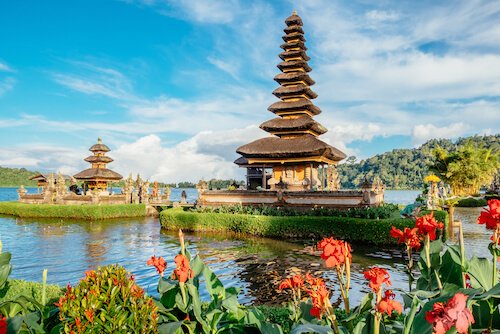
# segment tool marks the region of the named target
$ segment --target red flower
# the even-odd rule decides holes
[[[346,262],[346,258],[352,259],[351,251],[351,247],[348,243],[341,240],[337,240],[332,237],[330,238],[325,238],[318,243],[317,247],[323,250],[321,257],[325,261],[325,265],[330,268],[341,265]]]
[[[136,298],[139,298],[143,296],[144,292],[144,290],[140,287],[135,284],[133,286],[132,284],[131,291],[132,295]]]
[[[321,285],[316,288],[307,291],[311,298],[313,306],[310,311],[311,316],[318,317],[316,318],[321,319],[322,315],[326,310],[329,304],[329,292],[325,285]]]
[[[487,229],[496,229],[500,228],[500,200],[496,199],[488,200],[488,208],[481,212],[481,213],[477,220],[477,224],[485,224]]]
[[[436,229],[438,228],[442,229],[444,226],[444,224],[436,220],[433,215],[433,211],[432,213],[417,218],[415,227],[416,226],[418,228],[419,234],[424,235],[429,235],[430,240],[435,240],[436,238]]]
[[[159,274],[162,275],[167,266],[166,262],[161,256],[157,258],[155,257],[157,256],[152,256],[150,260],[147,261],[147,265],[152,266],[154,266]]]
[[[323,279],[314,277],[308,273],[306,273],[305,278],[306,278],[306,282],[310,285],[311,288],[317,288],[315,287],[325,286],[325,283]]]
[[[377,267],[373,267],[368,270],[364,271],[364,277],[369,280],[369,285],[372,290],[376,293],[379,291],[383,284],[386,284],[386,286],[390,286],[392,284],[390,280],[390,276],[388,272],[385,269]]]
[[[177,254],[173,261],[177,264],[175,265],[177,266],[172,275],[173,280],[174,279],[178,279],[182,283],[186,282],[189,278],[193,278],[194,274],[190,267],[189,261],[186,256],[182,254]]]
[[[0,316],[0,334],[6,334],[7,332],[7,321],[5,317],[1,315]]]
[[[404,243],[406,244],[413,249],[417,249],[420,248],[420,238],[418,234],[418,228],[414,227],[416,228],[411,229],[406,227],[403,232],[400,230],[393,226],[390,232],[390,235],[395,238],[398,239],[398,243]]]
[[[467,333],[470,324],[474,323],[474,319],[471,312],[466,305],[467,296],[461,293],[456,293],[446,304],[442,303],[435,303],[433,306],[433,310],[426,312],[426,320],[433,325],[433,333],[438,334],[444,334],[454,326],[456,327],[457,333]]]
[[[391,312],[396,311],[400,314],[402,314],[402,307],[401,303],[398,302],[393,300],[395,296],[395,294],[391,291],[393,290],[386,290],[384,296],[376,306],[376,310],[381,313],[387,313],[390,317],[392,313]]]
[[[287,278],[279,285],[278,289],[281,290],[291,288],[289,289],[296,288],[302,288],[304,285],[304,281],[301,275],[297,274],[291,278]]]

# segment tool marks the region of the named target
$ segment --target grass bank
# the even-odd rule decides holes
[[[173,230],[182,229],[188,231],[227,231],[274,238],[320,238],[324,236],[334,236],[352,242],[363,242],[373,244],[395,244],[395,239],[389,235],[392,225],[398,228],[411,227],[415,224],[411,219],[394,218],[388,219],[371,219],[336,217],[286,216],[272,216],[241,214],[219,213],[202,213],[186,211],[179,209],[168,209],[161,212],[160,217],[160,223],[163,228]]]
[[[82,219],[91,220],[115,218],[140,217],[146,216],[146,208],[144,204],[127,204],[105,205],[62,205],[40,204],[29,204],[14,202],[0,202],[0,214],[11,215],[23,218],[59,218]]]

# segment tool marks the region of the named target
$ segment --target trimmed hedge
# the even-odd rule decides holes
[[[141,217],[146,216],[146,208],[144,204],[127,204],[105,205],[63,205],[41,204],[30,204],[14,202],[0,202],[0,214],[12,215],[24,218],[60,218],[83,219],[91,220],[100,219],[136,217]]]
[[[352,242],[361,242],[373,244],[395,244],[397,240],[390,236],[391,227],[395,226],[400,229],[414,226],[414,220],[398,218],[377,220],[371,219],[332,217],[290,216],[271,216],[240,214],[218,213],[201,213],[185,211],[178,208],[165,210],[160,213],[160,223],[163,228],[173,230],[182,229],[188,231],[226,231],[275,238],[320,238],[326,236],[334,236]]]
[[[470,197],[468,198],[464,198],[459,200],[456,206],[457,207],[482,207],[487,205],[487,200],[482,198],[474,198]]]

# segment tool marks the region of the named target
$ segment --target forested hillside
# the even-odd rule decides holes
[[[0,187],[14,187],[22,185],[27,186],[36,186],[36,181],[29,181],[29,178],[39,173],[37,172],[29,171],[24,168],[8,168],[0,166]]]
[[[418,148],[410,149],[395,149],[389,152],[377,155],[368,159],[355,162],[354,157],[348,158],[346,163],[339,165],[338,170],[343,188],[357,188],[363,180],[366,175],[370,177],[378,174],[388,189],[419,189],[423,187],[423,178],[429,173],[428,167],[434,160],[432,152],[438,145],[448,151],[452,151],[469,140],[476,145],[490,148],[494,151],[500,151],[500,135],[492,135],[490,136],[479,136],[460,138],[456,142],[446,139],[434,139],[427,142]]]

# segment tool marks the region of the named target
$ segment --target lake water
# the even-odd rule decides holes
[[[168,262],[167,273],[174,269],[173,258],[180,248],[176,233],[162,231],[156,218],[122,219],[94,222],[57,219],[21,219],[0,215],[0,237],[3,243],[3,249],[12,253],[13,278],[40,281],[42,269],[47,268],[49,272],[48,282],[63,285],[76,284],[86,270],[113,263],[119,263],[136,275],[138,283],[155,296],[158,277],[154,269],[146,266],[146,262],[152,255],[163,256]],[[306,240],[290,242],[263,238],[246,237],[230,234],[193,233],[186,235],[190,250],[203,258],[226,285],[241,288],[240,301],[244,303],[258,303],[277,304],[286,298],[275,291],[280,279],[292,270],[304,272],[308,270],[317,275],[323,275],[331,286],[335,287],[335,275],[324,267],[319,258],[304,252],[305,247],[313,244],[311,240]],[[376,264],[389,270],[395,288],[406,288],[408,283],[400,250],[353,245],[354,251],[351,296],[355,305],[368,289],[362,274],[363,270]],[[489,233],[481,226],[474,223],[481,209],[457,209],[456,218],[463,220],[468,254],[486,256]],[[16,199],[15,189],[0,189],[0,198]],[[389,197],[397,203],[405,203],[410,200],[410,195],[404,191],[404,200],[398,201],[396,196]],[[180,198],[180,191],[172,189],[172,199]],[[191,189],[188,193],[188,198],[193,198],[197,193]],[[338,289],[334,289],[334,300],[339,298]]]

